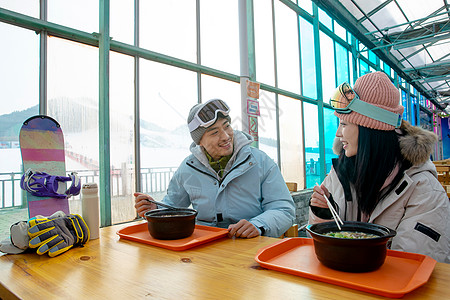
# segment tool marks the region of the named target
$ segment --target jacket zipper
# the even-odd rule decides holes
[[[227,175],[231,173],[231,171],[232,171],[237,168],[243,164],[247,162],[248,159],[249,161],[250,155],[248,155],[248,157],[243,161],[237,165],[235,166],[226,173],[228,174],[224,174],[226,175],[220,180],[219,181],[219,185],[223,182]]]

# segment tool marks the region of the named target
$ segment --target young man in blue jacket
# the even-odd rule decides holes
[[[192,153],[181,164],[171,180],[163,202],[176,207],[186,207],[191,206],[198,211],[197,224],[219,227],[228,229],[230,237],[252,238],[260,235],[279,237],[292,225],[295,218],[295,210],[294,203],[279,169],[273,160],[261,150],[250,146],[253,140],[251,136],[240,131],[233,130],[230,124],[229,107],[225,102],[219,99],[213,99],[204,103],[195,105],[191,109],[187,120],[190,133],[194,143],[189,147]],[[140,193],[135,193],[135,207],[138,213],[142,218],[146,211],[157,208],[156,205],[147,201],[151,196]]]

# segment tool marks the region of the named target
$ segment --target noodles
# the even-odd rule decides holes
[[[350,231],[339,231],[337,232],[329,232],[324,234],[324,235],[337,238],[359,239],[364,239],[380,237],[377,235],[367,233]]]

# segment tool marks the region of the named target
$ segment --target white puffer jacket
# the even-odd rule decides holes
[[[376,207],[372,213],[368,222],[383,225],[397,231],[397,235],[392,240],[391,249],[428,255],[440,262],[450,263],[450,202],[445,191],[437,179],[436,168],[429,158],[436,139],[435,135],[418,127],[414,127],[403,121],[401,128],[405,135],[399,138],[403,156],[414,165],[407,170],[397,186]],[[345,201],[344,190],[333,167],[323,183],[331,194],[333,199],[337,203],[340,218],[350,221],[357,220],[357,201]],[[329,221],[318,217],[310,210],[309,223],[315,223]],[[352,197],[356,200],[356,195],[352,189]]]

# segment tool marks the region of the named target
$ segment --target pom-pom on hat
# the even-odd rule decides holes
[[[370,104],[391,112],[401,115],[405,108],[400,104],[400,94],[397,88],[392,83],[388,76],[382,72],[375,72],[364,75],[357,79],[353,89],[361,100]],[[354,111],[348,114],[342,114],[337,112],[333,113],[339,118],[351,123],[365,127],[374,129],[387,131],[396,129],[395,127],[386,123],[374,119]]]

